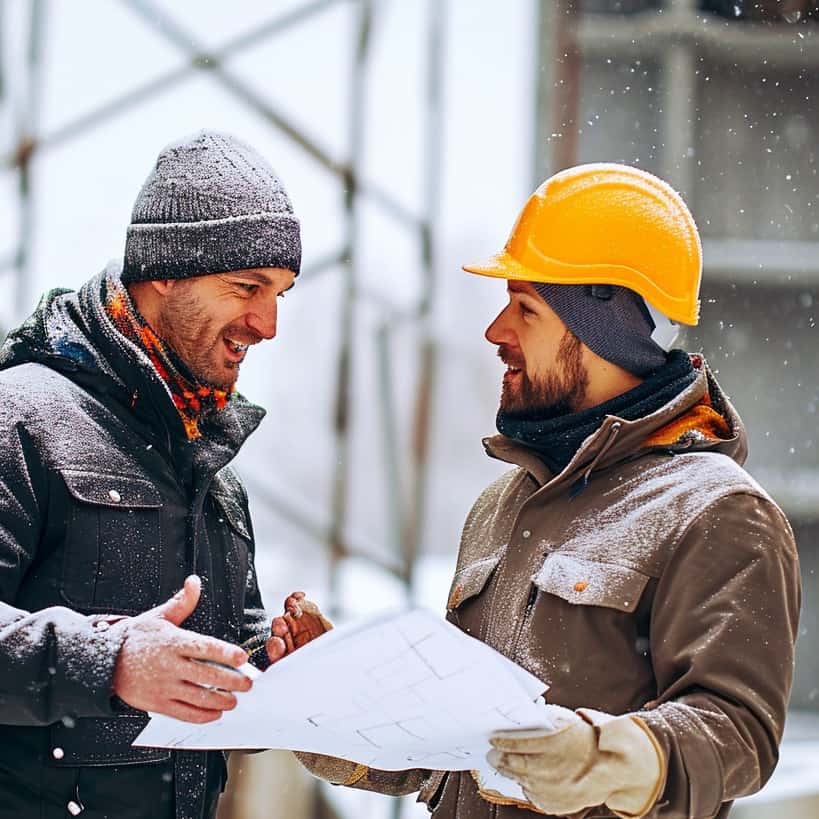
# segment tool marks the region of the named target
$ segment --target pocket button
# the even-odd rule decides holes
[[[109,498],[115,503],[120,503],[122,499],[121,494],[115,489],[109,489],[108,494]]]

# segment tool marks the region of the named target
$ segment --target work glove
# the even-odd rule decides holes
[[[576,712],[554,705],[547,705],[547,716],[555,727],[553,731],[533,730],[496,732],[490,738],[493,749],[488,756],[489,763],[502,774],[517,781],[533,806],[546,814],[568,816],[596,806],[604,805],[619,818],[634,819],[644,816],[653,807],[664,787],[666,764],[662,750],[651,732],[641,719],[632,715],[614,716],[583,708]]]

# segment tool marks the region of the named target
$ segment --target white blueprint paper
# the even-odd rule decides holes
[[[256,678],[252,690],[238,695],[239,705],[213,724],[197,725],[155,715],[133,745],[193,749],[266,748],[307,751],[336,756],[384,770],[400,770],[418,767],[435,770],[481,770],[482,779],[492,778],[492,788],[516,797],[520,792],[514,783],[494,773],[485,761],[490,733],[497,730],[550,727],[539,699],[548,686],[494,650],[428,611],[415,609],[335,629],[282,660]]]

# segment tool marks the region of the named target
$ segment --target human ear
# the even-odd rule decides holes
[[[169,293],[176,283],[176,279],[166,279],[164,280],[161,279],[157,280],[149,280],[152,287],[161,295],[166,295]]]

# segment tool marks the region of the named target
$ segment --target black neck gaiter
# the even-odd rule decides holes
[[[681,349],[669,352],[667,362],[635,388],[604,403],[576,413],[568,413],[562,410],[540,412],[536,414],[499,411],[496,420],[497,430],[505,436],[533,450],[554,474],[561,472],[577,451],[584,440],[598,429],[608,414],[631,421],[644,417],[659,409],[679,394],[696,379],[697,374],[687,353]]]

